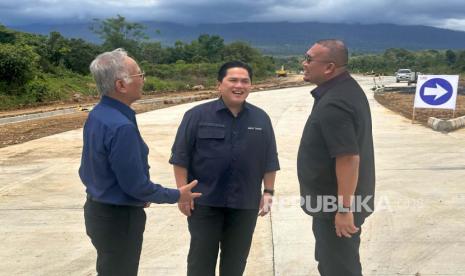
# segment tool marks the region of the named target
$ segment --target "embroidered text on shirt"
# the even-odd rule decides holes
[[[262,131],[262,128],[256,127],[248,127],[248,130]]]

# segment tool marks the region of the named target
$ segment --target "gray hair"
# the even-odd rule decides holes
[[[89,69],[95,80],[97,88],[101,96],[114,92],[116,88],[115,85],[116,80],[123,80],[127,83],[131,83],[131,78],[129,78],[129,73],[125,61],[127,56],[127,52],[122,48],[118,48],[110,52],[105,52],[97,56],[91,63]]]

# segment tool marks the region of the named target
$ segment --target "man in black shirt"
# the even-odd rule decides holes
[[[191,235],[187,274],[191,276],[214,276],[219,247],[221,248],[220,263],[220,276],[240,276],[244,271],[258,214],[264,217],[270,210],[276,171],[279,170],[275,138],[270,118],[263,110],[245,101],[251,88],[252,71],[248,65],[238,61],[225,63],[218,72],[218,88],[221,98],[197,106],[186,112],[179,127],[173,147],[170,163],[174,165],[174,171],[178,188],[186,185],[192,178],[199,181],[194,191],[202,193],[202,197],[189,204],[178,204],[180,211],[188,217],[189,231]],[[263,195],[261,188],[262,180],[264,184]]]
[[[313,216],[313,230],[315,238],[315,257],[321,275],[340,276],[362,275],[359,253],[361,226],[366,218],[374,209],[375,172],[371,117],[368,101],[362,89],[346,70],[348,59],[348,51],[342,40],[319,40],[309,49],[303,62],[304,80],[318,85],[311,93],[315,100],[310,116],[305,125],[300,144],[297,163],[303,211]]]

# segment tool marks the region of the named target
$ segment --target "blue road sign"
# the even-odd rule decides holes
[[[450,100],[453,94],[453,88],[451,84],[446,80],[442,78],[432,78],[427,81],[421,86],[420,91],[420,96],[422,100],[426,103],[430,105],[441,105],[445,103]]]

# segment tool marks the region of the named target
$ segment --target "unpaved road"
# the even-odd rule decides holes
[[[28,141],[82,127],[87,117],[87,111],[79,111],[81,106],[86,107],[90,106],[96,103],[99,99],[91,98],[85,98],[80,103],[70,102],[52,103],[40,106],[7,111],[0,111],[0,119],[15,116],[37,114],[66,109],[76,109],[76,113],[60,115],[14,123],[0,125],[0,148],[11,145],[23,143]],[[209,89],[204,91],[161,92],[150,95],[144,96],[143,100],[132,105],[137,113],[141,113],[153,110],[164,108],[182,103],[195,101],[217,97],[217,92]],[[271,78],[253,86],[253,91],[285,87],[299,86],[303,84],[302,75],[290,75],[285,78]],[[150,102],[143,103],[145,100]]]
[[[375,99],[384,106],[389,109],[395,112],[400,114],[408,119],[412,119],[413,111],[413,106],[415,94],[411,93],[412,94],[403,93],[388,92],[384,93],[380,93],[375,95]],[[455,113],[453,110],[441,109],[419,108],[415,109],[415,122],[421,123],[427,126],[428,118],[433,117],[442,119],[447,120],[463,116],[465,116],[465,95],[458,95],[457,97],[456,108]]]
[[[373,98],[371,78],[358,78],[368,96],[372,110],[377,174],[376,212],[365,222],[362,235],[361,258],[364,268],[364,275],[465,275],[465,183],[465,130],[458,130],[448,134],[438,133],[396,114],[377,103]],[[82,207],[86,193],[77,174],[82,144],[82,128],[0,149],[0,241],[0,275],[94,275],[95,253],[85,233]],[[259,218],[245,275],[252,276],[284,275],[289,276],[317,275],[316,263],[313,259],[314,243],[311,228],[311,219],[300,211],[296,170],[296,155],[301,133],[312,104],[312,98],[308,92],[312,87],[298,87],[250,94],[250,101],[268,111],[275,129],[281,166],[277,177],[275,203],[271,216]],[[186,221],[174,205],[152,205],[147,211],[148,217],[139,275],[185,275],[186,259],[189,241]],[[198,103],[189,103],[137,115],[142,134],[150,148],[149,161],[153,180],[174,187],[172,169],[168,162],[172,142],[183,112]]]

